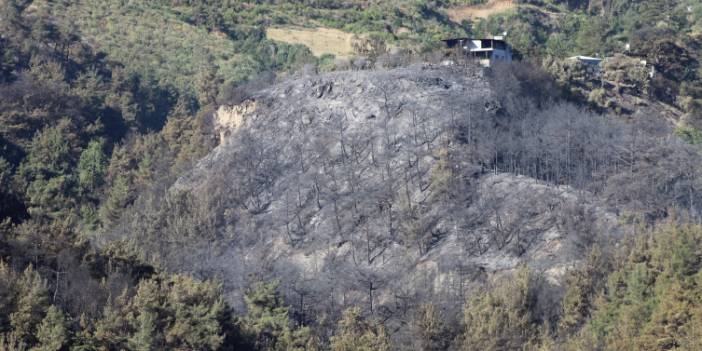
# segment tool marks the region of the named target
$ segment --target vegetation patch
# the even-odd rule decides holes
[[[357,38],[354,34],[331,28],[313,28],[281,27],[275,28],[271,27],[266,30],[266,38],[290,44],[300,44],[308,47],[315,56],[321,56],[325,54],[332,54],[338,57],[347,57],[354,54],[353,44]]]
[[[182,88],[191,88],[192,77],[212,63],[218,68],[219,74],[229,80],[242,80],[250,73],[251,65],[243,55],[239,55],[233,41],[215,33],[179,20],[165,8],[161,8],[144,1],[133,1],[127,6],[111,1],[80,0],[75,2],[55,2],[43,1],[38,3],[38,11],[50,13],[66,27],[69,23],[78,32],[97,50],[106,52],[110,59],[129,64],[130,70],[139,72],[153,79]]]
[[[459,23],[465,20],[469,20],[484,19],[496,14],[498,14],[518,8],[515,0],[490,0],[486,3],[475,5],[467,5],[451,7],[446,10],[447,14],[452,21]]]

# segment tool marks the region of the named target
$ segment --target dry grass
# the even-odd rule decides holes
[[[486,4],[467,6],[457,6],[446,9],[447,14],[452,21],[459,23],[464,20],[473,20],[481,18],[486,18],[490,16],[511,10],[516,8],[517,4],[515,0],[489,0]]]
[[[268,28],[266,32],[267,37],[272,40],[293,44],[301,44],[307,46],[315,56],[320,56],[324,54],[332,54],[337,57],[344,58],[354,55],[352,43],[354,42],[355,35],[340,30],[327,28],[310,28],[288,27],[280,27],[278,28]]]

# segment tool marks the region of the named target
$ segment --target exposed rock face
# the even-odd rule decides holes
[[[194,193],[210,214],[207,235],[209,257],[196,263],[192,245],[178,268],[211,273],[221,278],[235,303],[248,276],[280,279],[290,297],[305,296],[311,309],[361,304],[390,315],[400,304],[430,293],[460,304],[470,289],[490,275],[527,265],[544,274],[554,284],[559,284],[564,272],[582,258],[584,249],[595,232],[617,233],[616,217],[585,192],[540,183],[530,178],[509,174],[495,174],[472,162],[471,126],[475,121],[497,113],[488,83],[472,71],[451,68],[411,67],[388,71],[336,73],[287,81],[256,94],[251,101],[239,106],[221,108],[218,115],[223,142],[190,173],[179,180],[172,191]]]
[[[232,132],[236,131],[239,127],[243,125],[245,116],[253,113],[256,109],[256,103],[252,100],[247,100],[242,103],[237,105],[229,106],[224,105],[219,108],[215,114],[214,123],[215,121],[214,130],[219,136],[219,142],[224,144]]]

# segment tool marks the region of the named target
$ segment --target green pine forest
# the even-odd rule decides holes
[[[692,145],[702,141],[702,11],[699,0],[523,0],[518,9],[476,21],[451,22],[445,11],[452,6],[485,2],[473,0],[398,1],[324,0],[75,0],[0,0],[0,350],[287,350],[397,350],[383,321],[354,308],[333,319],[317,315],[322,331],[297,321],[274,281],[260,281],[245,292],[246,312],[237,311],[225,301],[220,281],[202,281],[187,275],[170,273],[126,243],[92,244],[96,236],[118,224],[122,215],[144,191],[167,188],[182,173],[216,146],[217,138],[212,129],[212,111],[254,86],[307,69],[323,72],[336,69],[334,56],[314,57],[307,47],[271,41],[265,37],[265,27],[290,24],[334,28],[365,36],[415,58],[428,57],[440,50],[440,38],[508,32],[510,42],[524,58],[540,63],[577,54],[612,55],[631,43],[641,56],[656,55],[662,45],[674,46],[685,60],[661,59],[669,68],[654,84],[654,98],[675,105],[688,116],[678,131]],[[412,338],[425,350],[702,350],[702,227],[683,223],[672,212],[663,224],[641,227],[640,234],[618,245],[596,243],[581,267],[568,272],[566,294],[556,303],[561,312],[555,320],[542,320],[533,311],[539,302],[539,273],[523,268],[511,279],[496,279],[465,301],[461,321],[449,320],[429,301],[411,319]]]

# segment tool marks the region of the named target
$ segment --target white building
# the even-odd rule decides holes
[[[469,56],[474,57],[485,67],[490,67],[495,61],[502,61],[511,62],[513,58],[512,49],[501,36],[496,36],[492,38],[479,39],[475,38],[459,38],[443,40],[449,48],[462,48]]]

